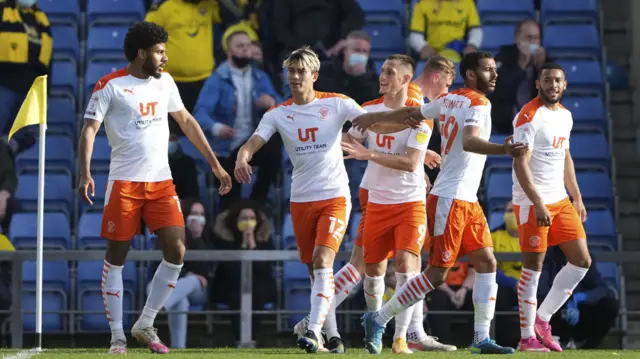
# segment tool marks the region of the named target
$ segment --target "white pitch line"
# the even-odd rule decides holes
[[[28,359],[35,355],[40,354],[43,350],[40,348],[34,348],[32,349],[26,350],[16,353],[18,354],[7,356],[3,356],[3,359]]]

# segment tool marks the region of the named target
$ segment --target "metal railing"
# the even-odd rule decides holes
[[[258,261],[276,262],[281,261],[299,261],[298,251],[292,250],[245,251],[241,250],[224,251],[205,250],[194,250],[186,252],[185,261],[209,261],[213,262],[236,261],[241,262],[240,305],[240,336],[239,347],[253,347],[252,326],[254,314],[289,314],[302,312],[300,311],[279,310],[269,311],[254,311],[252,306],[253,262]],[[12,281],[11,285],[12,305],[10,316],[11,320],[11,348],[23,348],[22,268],[25,261],[32,261],[36,259],[36,251],[16,251],[14,252],[0,252],[0,262],[7,261],[12,262]],[[93,251],[72,250],[68,251],[44,251],[44,261],[92,261],[104,259],[104,251]],[[596,252],[591,255],[599,262],[614,262],[620,264],[640,261],[640,252]],[[127,260],[131,262],[143,261],[147,262],[161,260],[162,252],[158,250],[153,251],[133,251],[129,253]],[[497,261],[521,261],[521,253],[496,253]],[[343,261],[348,261],[350,256],[349,252],[342,252],[337,255],[336,260]],[[634,315],[640,315],[640,311],[631,312],[621,307],[620,315],[625,319],[627,314]],[[225,313],[238,313],[238,311],[217,311],[197,311],[202,314]],[[55,313],[74,314],[89,313],[85,311],[74,310],[70,311],[66,310]],[[351,314],[356,311],[341,311],[340,313]],[[504,312],[495,314],[512,314]],[[625,278],[620,278],[622,284]],[[467,257],[459,260],[466,261]]]

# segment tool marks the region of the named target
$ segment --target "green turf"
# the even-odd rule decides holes
[[[319,356],[332,356],[332,354],[326,354],[308,355],[297,349],[250,349],[221,348],[217,349],[205,349],[173,350],[166,358],[186,358],[190,359],[211,358],[283,358],[289,359],[300,358],[309,358]],[[578,358],[582,359],[629,358],[640,358],[640,351],[609,350],[605,351],[572,351],[561,353],[517,353],[509,358],[547,358]],[[111,357],[115,356],[106,354],[106,349],[49,349],[39,354],[29,357],[34,359],[61,358],[80,358]],[[412,357],[420,358],[443,359],[471,358],[477,356],[465,350],[459,350],[458,352],[450,353],[433,352],[429,353],[414,353]],[[126,358],[150,358],[157,359],[157,355],[141,349],[130,349]],[[346,355],[337,356],[341,358],[365,358],[371,356],[360,349],[350,349]],[[0,357],[7,358],[16,355],[19,351],[11,350],[0,350]],[[395,358],[399,357],[386,350],[382,355],[376,356],[376,358]]]

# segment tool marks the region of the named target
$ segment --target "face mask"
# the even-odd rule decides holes
[[[27,8],[31,8],[32,6],[36,4],[37,0],[18,0],[18,4],[22,7]]]
[[[355,53],[350,55],[349,60],[349,65],[353,67],[353,66],[361,64],[366,65],[368,61],[368,56],[364,54],[359,53]]]
[[[240,68],[244,68],[249,65],[250,61],[251,63],[251,58],[245,57],[240,57],[232,56],[232,60],[235,65]]]
[[[168,153],[170,154],[174,154],[178,151],[179,147],[179,145],[177,142],[171,141],[170,141],[168,145]]]
[[[504,218],[505,226],[509,231],[517,231],[518,227],[516,217],[514,212],[509,212],[504,214]]]
[[[257,221],[254,219],[250,219],[248,220],[244,220],[238,221],[238,228],[241,232],[245,232],[247,230],[253,229],[256,227]]]
[[[201,225],[204,225],[206,221],[206,219],[204,216],[200,215],[189,215],[187,218],[187,223],[190,224],[193,222],[197,223]]]
[[[536,51],[540,46],[537,44],[533,43],[529,43],[528,46],[528,48],[531,54],[534,54]]]

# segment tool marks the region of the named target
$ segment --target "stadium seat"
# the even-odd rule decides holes
[[[310,287],[296,287],[289,290],[285,291],[285,309],[293,311],[304,311],[308,312],[310,309],[310,301],[311,291]],[[298,313],[294,314],[290,314],[288,318],[288,324],[289,328],[292,328],[307,314],[303,313]]]
[[[86,52],[88,61],[91,62],[96,60],[101,61],[110,60],[125,61],[125,58],[123,48],[124,38],[128,30],[127,26],[95,26],[88,29],[87,47]]]
[[[576,131],[596,131],[604,133],[608,133],[607,111],[603,99],[599,97],[587,97],[565,96],[561,102],[571,113],[574,121],[573,128]]]
[[[105,309],[102,294],[98,286],[94,285],[93,289],[88,289],[79,293],[78,300],[78,306],[80,311],[93,311],[94,313],[80,314],[79,327],[81,331],[91,331],[110,332],[110,327],[104,312]],[[134,298],[131,292],[125,290],[122,297],[124,302],[122,306],[123,312],[123,328],[126,330],[130,329],[133,323],[133,315],[125,312],[134,310]]]
[[[589,25],[571,24],[567,25],[563,24],[546,25],[543,30],[544,35],[542,44],[549,56],[557,59],[562,58],[578,58],[599,59],[602,55],[602,47],[600,43],[599,31],[595,25],[587,24]]]
[[[73,185],[71,177],[64,174],[47,174],[45,177],[44,192],[45,196],[44,201],[44,207],[45,211],[58,212],[64,212],[57,214],[67,215],[67,218],[71,218],[73,199]],[[32,174],[24,174],[18,176],[18,187],[16,191],[15,196],[23,210],[21,211],[29,212],[33,212],[37,211],[38,190],[38,175]]]
[[[600,262],[596,262],[596,268],[604,280],[608,283],[612,285],[619,291],[620,289],[620,277],[618,268],[618,264],[609,262],[605,263]]]
[[[142,0],[87,0],[87,21],[91,27],[96,24],[130,24],[134,22],[143,20],[145,11]]]
[[[58,290],[64,293],[68,293],[70,286],[70,272],[66,261],[45,261],[43,263],[42,277],[43,289],[52,290]],[[23,290],[31,291],[36,289],[37,271],[37,265],[35,261],[24,261],[22,267],[22,280]]]
[[[104,265],[104,261],[101,260],[97,261],[79,261],[78,263],[76,280],[78,288],[90,287],[93,288],[99,287],[102,281],[102,276]],[[122,268],[123,287],[127,290],[134,292],[138,289],[138,274],[136,264],[135,262],[129,262]]]
[[[48,134],[62,134],[73,139],[76,134],[76,129],[77,117],[73,101],[64,97],[54,97],[48,99],[47,110],[47,126]]]
[[[48,249],[69,249],[71,246],[71,239],[69,221],[63,213],[55,213],[45,212],[43,220],[43,248]],[[9,228],[9,237],[14,246],[19,249],[35,249],[37,245],[37,213],[16,213],[12,218]]]
[[[576,167],[578,169],[594,169],[609,172],[611,164],[611,158],[609,152],[609,145],[604,134],[598,133],[593,134],[572,134],[570,141],[570,151]]]
[[[46,172],[63,172],[70,175],[74,173],[74,169],[75,159],[72,138],[65,136],[57,136],[51,135],[46,137],[45,144]],[[38,168],[39,148],[39,143],[36,144],[17,156],[15,165],[17,173],[30,172],[37,172]]]
[[[483,24],[493,22],[511,22],[516,23],[524,19],[535,19],[535,13],[533,1],[529,0],[511,0],[507,1],[499,0],[477,0],[477,10]]]
[[[95,139],[93,153],[91,160],[91,167],[92,171],[103,172],[108,173],[109,169],[111,153],[111,148],[109,144],[108,140],[106,136],[96,136]],[[98,189],[96,186],[96,190]]]
[[[80,9],[78,1],[70,1],[48,0],[40,0],[38,3],[38,7],[46,14],[48,19],[52,25],[70,25],[77,28],[80,23]],[[55,45],[55,39],[54,41],[54,47]]]
[[[80,218],[78,225],[76,237],[76,247],[79,249],[90,249],[99,248],[101,249],[106,247],[106,240],[100,236],[102,219],[102,213],[84,213]]]
[[[69,61],[77,64],[78,62],[80,51],[80,46],[77,33],[78,31],[77,27],[67,26],[52,26],[51,30],[53,41],[53,56],[54,60]]]
[[[52,291],[43,289],[42,298],[42,308],[43,312],[52,311],[63,311],[67,309],[67,303],[64,295],[59,291]],[[66,316],[62,314],[46,313],[42,313],[42,330],[46,332],[63,332],[66,328]],[[31,311],[35,312],[36,308],[36,295],[35,291],[24,291],[22,294],[22,308],[23,312]],[[35,313],[24,313],[23,316],[23,330],[33,333],[36,329],[36,322]]]
[[[357,232],[359,223],[362,217],[362,213],[358,211],[357,212],[353,211],[351,215],[350,222],[348,230],[349,238],[350,236],[350,241],[355,241],[355,240],[357,236]]]
[[[504,225],[504,211],[492,211],[489,216],[488,221],[490,231],[493,231],[500,227]]]
[[[601,65],[598,61],[590,60],[558,60],[557,63],[562,66],[565,71],[568,84],[567,91],[567,95],[576,94],[589,94],[604,97],[604,88],[603,71]]]
[[[76,63],[69,61],[53,61],[51,78],[50,95],[57,96],[63,96],[71,99],[75,101],[77,95],[78,85],[78,76]]]
[[[596,208],[605,208],[613,211],[614,203],[613,192],[612,190],[613,186],[608,174],[603,172],[577,172],[577,180],[583,197],[583,201],[587,208],[591,207]]]
[[[571,22],[588,22],[596,25],[599,23],[600,13],[598,4],[598,0],[542,0],[541,3],[540,16],[542,25],[552,22],[560,22],[564,23]]]
[[[506,155],[488,155],[485,166],[485,171],[489,172],[497,168],[500,169],[512,169],[512,158]],[[503,144],[506,139],[507,135],[492,134],[490,138],[491,143]]]
[[[102,77],[127,66],[126,62],[111,61],[109,62],[92,62],[88,64],[87,70],[85,76],[85,84],[84,88],[85,94],[85,103],[87,102],[90,96],[94,89],[96,84]]]
[[[358,0],[359,3],[366,16],[367,22],[393,22],[401,25],[404,21],[405,8],[402,0],[389,0],[385,1],[373,0]]]
[[[586,232],[589,245],[593,243],[608,245],[615,249],[617,246],[617,234],[615,222],[612,213],[608,210],[592,210],[588,212],[587,220],[584,223],[584,227]]]
[[[285,216],[282,232],[283,244],[282,243],[283,249],[288,249],[295,248],[296,244],[294,231],[293,228],[293,224],[290,213],[287,213]]]
[[[487,174],[486,197],[487,210],[491,212],[498,210],[503,210],[506,203],[512,199],[512,175],[511,171],[495,171]]]
[[[514,41],[515,25],[511,24],[492,24],[484,25],[484,23],[482,27],[484,35],[483,39],[482,48],[485,51],[493,53],[497,53],[500,47],[504,45],[511,45]]]
[[[366,23],[363,29],[365,31],[371,36],[372,49],[371,50],[371,58],[381,60],[394,53],[405,53],[405,40],[402,31],[402,27],[398,25],[385,23]]]

